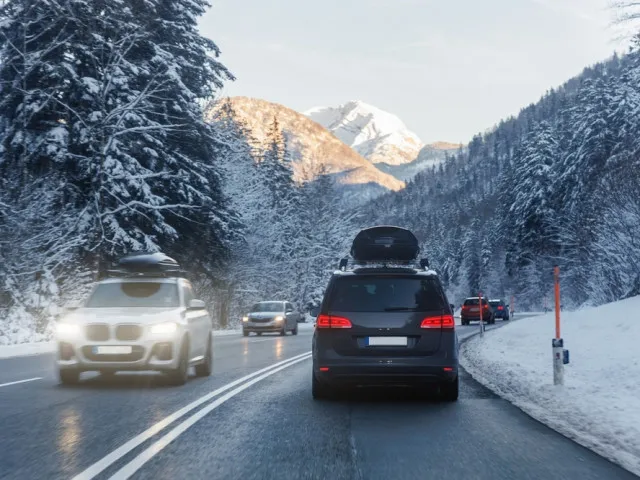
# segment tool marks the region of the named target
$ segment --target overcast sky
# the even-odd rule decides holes
[[[222,93],[262,98],[302,111],[315,106],[335,106],[350,100],[361,100],[396,114],[426,142],[437,141],[468,142],[474,133],[483,131],[537,99],[549,88],[561,84],[586,66],[609,57],[621,45],[613,41],[616,35],[609,26],[612,14],[607,8],[610,0],[212,0],[213,6],[201,23],[202,32],[217,43],[222,51],[222,61],[237,77],[236,82],[229,82]]]

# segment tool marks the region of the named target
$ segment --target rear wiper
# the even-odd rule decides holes
[[[383,309],[385,310],[384,311],[390,312],[395,311],[413,311],[414,309],[415,308],[407,307],[387,307]]]

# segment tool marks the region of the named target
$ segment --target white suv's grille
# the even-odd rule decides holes
[[[105,324],[90,324],[85,327],[86,332],[86,336],[88,340],[93,341],[107,341],[110,339],[110,335],[109,326]]]
[[[126,341],[134,341],[139,339],[142,334],[142,328],[138,325],[118,325],[116,328],[116,333],[115,335],[117,340]]]

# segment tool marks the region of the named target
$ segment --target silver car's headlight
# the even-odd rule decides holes
[[[174,322],[165,322],[167,323],[162,323],[151,326],[150,330],[151,334],[155,335],[159,335],[166,336],[174,334],[178,330],[178,325]]]
[[[57,336],[66,338],[78,336],[81,330],[80,325],[73,323],[67,323],[63,322],[61,323],[57,323],[55,328]]]
[[[275,319],[276,322],[280,322],[284,321],[284,317],[282,316],[276,316]]]
[[[249,317],[248,316],[244,316],[242,319],[243,322],[247,322],[249,321]]]

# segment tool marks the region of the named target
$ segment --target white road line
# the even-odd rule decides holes
[[[19,384],[36,381],[38,380],[42,380],[42,377],[35,377],[33,378],[27,379],[10,382],[2,384],[0,384],[0,388],[3,387]]]
[[[115,450],[74,477],[72,480],[88,480],[92,479],[121,458],[158,433],[171,424],[202,404],[215,397],[225,392],[250,379],[282,366],[288,365],[290,363],[304,357],[305,359],[310,355],[310,351],[305,353],[274,364],[245,376],[211,392],[189,404],[160,421],[127,442]]]
[[[172,430],[150,446],[108,479],[111,480],[119,480],[128,479],[150,460],[188,429],[211,412],[223,404],[230,399],[257,383],[280,371],[312,357],[309,353],[308,355],[269,371],[231,391],[214,401],[178,425]]]

